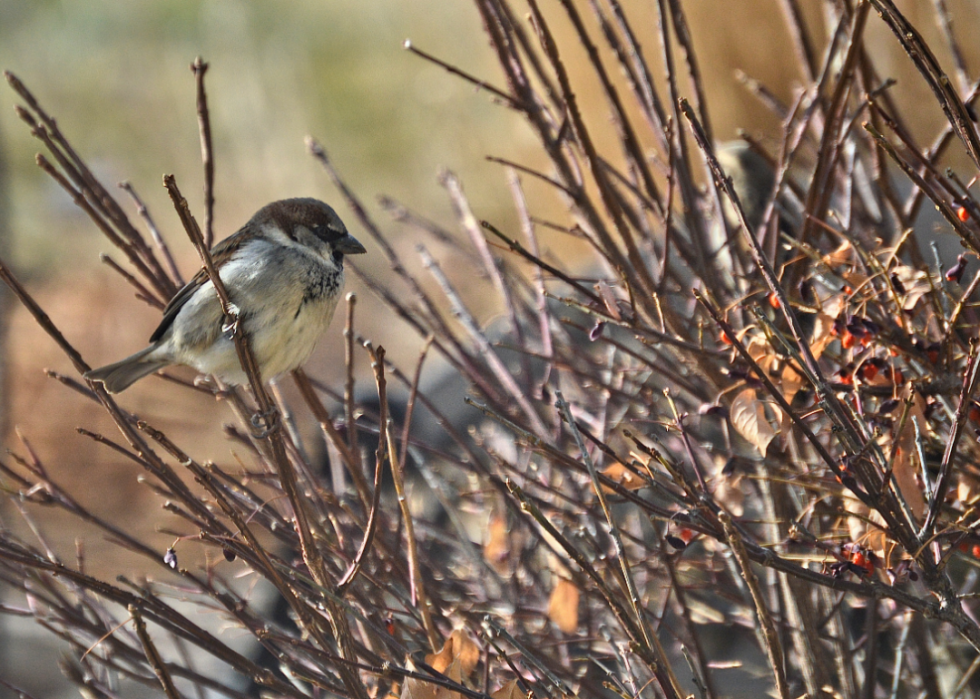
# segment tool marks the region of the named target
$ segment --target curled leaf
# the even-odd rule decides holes
[[[905,296],[902,302],[903,310],[909,311],[913,309],[920,299],[932,289],[926,272],[917,270],[907,265],[897,265],[893,270],[892,277],[893,281],[898,281],[897,287],[902,289],[899,293]]]
[[[760,400],[755,389],[751,388],[745,388],[733,399],[730,409],[730,421],[737,432],[747,441],[757,448],[762,456],[765,456],[767,448],[778,432],[782,411],[778,406]]]

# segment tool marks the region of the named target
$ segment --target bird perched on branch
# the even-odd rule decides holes
[[[348,233],[345,226],[331,206],[309,197],[276,201],[263,207],[240,229],[211,250],[213,261],[245,332],[263,379],[269,379],[299,367],[306,361],[331,320],[344,284],[344,255],[365,253],[365,247]],[[85,373],[87,379],[102,383],[109,393],[119,393],[143,377],[171,364],[183,364],[237,386],[247,382],[217,295],[204,268],[170,300],[148,347],[115,363]]]

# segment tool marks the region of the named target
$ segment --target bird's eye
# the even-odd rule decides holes
[[[336,239],[338,235],[337,231],[332,227],[327,224],[320,224],[313,228],[312,231],[319,239],[326,241],[330,241]]]

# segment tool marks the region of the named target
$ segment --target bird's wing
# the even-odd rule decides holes
[[[166,306],[160,323],[150,338],[151,343],[157,342],[172,325],[176,317],[185,304],[199,288],[209,281],[206,269],[202,267],[190,281],[176,293]],[[241,236],[233,235],[218,243],[211,251],[211,256],[216,268],[220,271],[221,267],[238,249],[241,243]]]

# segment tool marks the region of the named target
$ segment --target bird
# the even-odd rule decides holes
[[[365,254],[365,247],[348,232],[342,220],[328,204],[313,198],[294,198],[275,201],[263,207],[239,230],[216,245],[211,252],[214,265],[243,326],[263,381],[298,368],[310,357],[317,342],[330,323],[344,285],[344,255]],[[215,288],[203,268],[169,301],[147,347],[117,362],[84,373],[85,379],[101,383],[110,395],[121,392],[140,379],[169,365],[184,365],[214,376],[227,385],[241,385],[249,382],[237,356],[232,330],[227,327]]]

